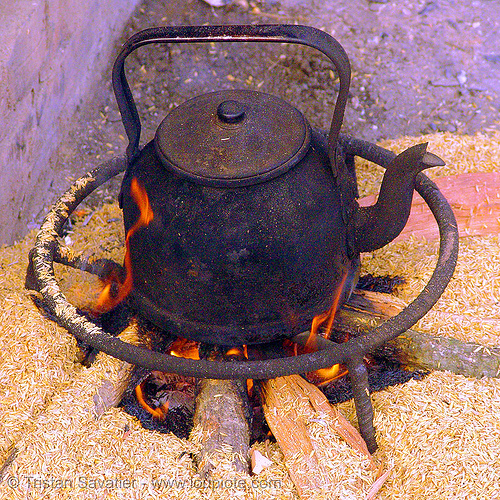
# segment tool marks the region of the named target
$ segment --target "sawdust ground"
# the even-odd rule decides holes
[[[96,418],[94,398],[99,387],[122,373],[123,363],[101,354],[90,368],[80,366],[75,340],[66,332],[42,316],[22,289],[28,249],[33,245],[33,233],[16,245],[0,249],[0,418],[0,463],[7,461],[0,487],[1,498],[251,498],[297,498],[278,447],[269,443],[259,445],[259,450],[273,461],[273,465],[257,476],[236,475],[227,469],[227,464],[219,463],[211,483],[202,481],[194,468],[188,453],[195,451],[195,445],[169,434],[162,435],[143,430],[135,419],[116,407]],[[500,381],[495,379],[471,379],[449,373],[435,372],[423,380],[393,387],[373,395],[378,444],[377,460],[393,471],[378,497],[386,499],[500,499]],[[452,283],[433,311],[417,325],[420,330],[498,346],[498,325],[500,321],[500,258],[498,234],[485,237],[462,238],[458,267]],[[395,150],[429,139],[430,149],[450,162],[445,171],[430,176],[463,172],[499,170],[500,137],[479,135],[472,137],[438,134],[421,139],[407,138],[384,145]],[[379,274],[402,274],[408,281],[398,294],[406,302],[417,293],[433,268],[437,243],[412,239],[396,243],[362,258],[364,271]],[[100,242],[99,256],[122,260],[120,210],[114,205],[106,205],[92,214],[80,215],[88,223],[66,239],[68,244],[90,256],[94,240]],[[360,457],[358,469],[344,466],[349,451],[335,435],[317,431],[319,452],[330,462],[336,487],[322,498],[364,499],[370,482],[355,479],[367,475]],[[93,302],[99,283],[85,275],[58,267],[57,271],[63,289],[78,306]],[[371,193],[380,176],[374,166],[359,165],[363,178],[362,195]],[[354,410],[351,402],[340,405],[341,411],[354,422]]]

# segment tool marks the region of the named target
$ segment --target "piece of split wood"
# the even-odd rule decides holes
[[[333,428],[349,445],[360,453],[362,457],[368,458],[374,468],[374,463],[364,441],[358,432],[327,400],[323,393],[316,387],[298,375],[293,375],[260,382],[262,405],[267,422],[283,453],[289,474],[296,487],[300,497],[308,497],[312,491],[322,490],[327,491],[333,487],[318,460],[308,427],[308,423],[317,420],[319,416],[326,415],[330,416]]]
[[[265,469],[272,465],[272,461],[270,460],[257,450],[253,448],[251,452],[251,457],[252,473],[259,474]]]

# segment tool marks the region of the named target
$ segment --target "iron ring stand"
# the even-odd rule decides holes
[[[452,209],[435,184],[421,173],[416,178],[416,189],[429,206],[438,224],[440,233],[440,244],[438,261],[430,280],[422,291],[404,310],[381,325],[340,345],[332,342],[323,343],[323,348],[315,352],[292,357],[267,360],[225,363],[216,361],[184,359],[129,344],[107,333],[79,313],[75,307],[68,302],[55,278],[53,264],[64,259],[57,238],[71,213],[90,193],[110,179],[126,169],[128,160],[124,155],[110,160],[78,179],[53,206],[43,221],[30,257],[33,273],[37,283],[36,289],[41,293],[45,305],[61,325],[77,338],[95,348],[121,360],[152,370],[175,373],[200,378],[229,379],[267,379],[298,373],[313,371],[340,363],[348,366],[361,434],[371,452],[377,448],[373,423],[373,410],[369,394],[367,371],[362,358],[384,343],[396,337],[411,327],[431,309],[445,289],[453,274],[458,254],[458,229]],[[339,142],[347,157],[360,156],[385,168],[394,157],[394,153],[371,143],[340,134]]]

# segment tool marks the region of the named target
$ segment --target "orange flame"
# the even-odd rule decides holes
[[[304,352],[313,352],[317,350],[317,339],[319,327],[326,322],[324,338],[328,339],[330,337],[335,317],[340,304],[340,301],[349,272],[346,272],[336,290],[331,307],[326,311],[314,317],[312,321],[310,333],[304,348]],[[347,369],[338,364],[336,364],[331,367],[318,370],[307,374],[309,378],[315,381],[316,385],[321,386],[341,377],[347,373]]]
[[[231,348],[226,352],[225,356],[234,356],[240,359],[248,359],[248,349],[246,344],[241,347],[235,347]],[[250,397],[252,396],[253,386],[254,386],[253,379],[246,379],[247,392]]]
[[[315,383],[316,386],[321,387],[337,379],[342,377],[348,373],[348,370],[344,366],[339,364],[332,365],[332,367],[318,370],[307,374],[311,382]]]
[[[119,281],[117,276],[110,276],[107,281],[98,299],[95,309],[97,313],[101,314],[109,311],[118,305],[130,292],[133,286],[132,265],[131,261],[130,244],[131,237],[141,228],[148,225],[153,219],[153,212],[149,203],[148,196],[144,188],[135,177],[131,180],[130,191],[131,194],[140,211],[139,218],[133,226],[127,233],[126,238],[126,251],[124,261],[124,265],[126,272],[126,276],[123,284]]]
[[[146,401],[144,393],[144,387],[146,380],[140,384],[136,386],[135,390],[136,398],[141,407],[147,411],[155,418],[159,420],[164,420],[168,411],[168,401],[162,405],[156,408],[151,407]]]
[[[233,347],[226,352],[226,356],[233,356],[240,357],[244,356],[243,351],[243,350],[237,347]]]
[[[171,345],[168,351],[169,354],[177,357],[199,360],[199,342],[194,341],[183,338],[177,338]],[[157,407],[153,407],[148,403],[145,389],[146,380],[135,387],[135,393],[137,401],[141,407],[151,414],[154,418],[162,421],[165,420],[169,407],[168,401]],[[230,348],[226,353],[227,356],[236,356],[248,359],[247,345],[240,347]],[[247,389],[250,396],[253,386],[253,380],[247,379]]]
[[[339,305],[341,296],[344,290],[348,272],[346,272],[343,277],[340,284],[336,289],[330,309],[318,315],[313,318],[309,337],[306,343],[306,349],[317,350],[316,341],[319,327],[328,320],[326,327],[324,336],[327,340],[330,337],[333,324]]]
[[[147,381],[147,379],[135,387],[135,393],[137,401],[141,407],[151,414],[156,419],[161,421],[165,420],[167,414],[169,409],[169,405],[168,401],[157,407],[153,407],[148,403],[144,388]],[[191,359],[200,360],[198,346],[198,342],[193,341],[182,338],[177,338],[172,344],[168,350],[168,353],[174,356]]]
[[[199,360],[200,359],[199,355],[198,344],[197,342],[192,341],[182,338],[177,338],[172,344],[168,353],[176,357]]]

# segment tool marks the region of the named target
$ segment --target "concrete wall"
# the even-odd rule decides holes
[[[32,220],[54,175],[50,170],[49,160],[66,132],[68,122],[82,98],[88,93],[108,62],[113,44],[139,0],[10,0],[0,2],[0,19],[2,26],[0,33],[0,243],[11,243],[27,233],[27,223]]]

